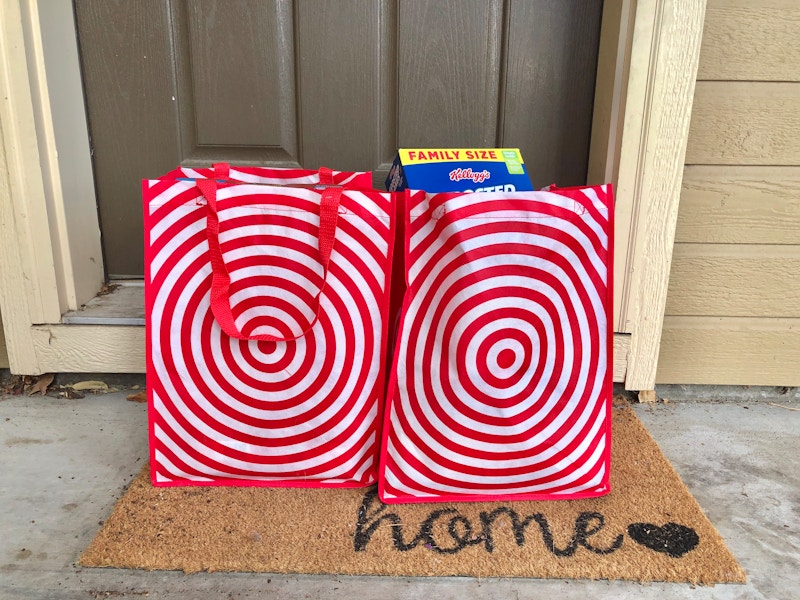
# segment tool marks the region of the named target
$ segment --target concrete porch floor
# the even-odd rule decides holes
[[[460,600],[464,599],[603,598],[658,598],[790,600],[800,598],[800,411],[800,400],[795,392],[773,398],[740,393],[732,402],[691,402],[691,392],[682,391],[683,401],[635,407],[636,411],[747,572],[748,584],[698,587],[682,584],[641,584],[626,582],[559,580],[355,577],[210,573],[196,574],[79,568],[74,564],[147,457],[146,407],[126,400],[127,391],[70,400],[45,397],[0,397],[0,464],[3,474],[0,489],[0,599],[168,598],[173,599],[208,598],[355,598]]]

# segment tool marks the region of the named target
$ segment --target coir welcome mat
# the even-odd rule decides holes
[[[703,583],[744,583],[745,574],[630,407],[613,409],[612,493],[604,498],[572,501],[404,505],[382,505],[374,490],[340,490],[197,487],[181,488],[153,488],[145,467],[79,561],[84,566],[200,571],[235,571],[393,575],[617,579]]]

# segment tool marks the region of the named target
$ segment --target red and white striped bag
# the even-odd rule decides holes
[[[384,390],[384,364],[394,213],[392,194],[332,187],[305,188],[216,181],[219,171],[198,173],[215,179],[184,178],[188,173],[143,182],[146,242],[147,367],[152,482],[156,485],[259,485],[354,487],[376,482],[380,421]]]
[[[385,502],[572,499],[599,496],[609,492],[612,380],[612,338],[610,310],[612,306],[612,190],[608,186],[514,193],[446,193],[413,199],[405,211],[406,273],[408,288],[404,300],[382,437],[379,496]]]

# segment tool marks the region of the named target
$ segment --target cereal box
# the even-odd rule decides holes
[[[401,191],[405,189],[418,189],[433,193],[446,192],[497,192],[534,191],[519,149],[506,148],[416,149],[399,149],[387,178],[386,185],[388,191]]]

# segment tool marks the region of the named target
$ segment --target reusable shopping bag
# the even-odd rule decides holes
[[[405,271],[407,284],[390,382],[382,438],[379,495],[384,502],[475,501],[522,499],[549,500],[601,496],[609,491],[612,379],[612,337],[610,311],[612,304],[612,191],[610,185],[534,192],[492,193],[448,193],[413,197],[405,208]]]
[[[152,483],[156,485],[260,485],[352,487],[376,482],[380,419],[383,399],[389,276],[393,245],[394,211],[392,194],[333,186],[294,187],[223,181],[224,167],[213,171],[173,172],[166,178],[144,181],[148,391]],[[230,177],[243,178],[243,170],[231,169]],[[211,179],[194,179],[195,173]]]

